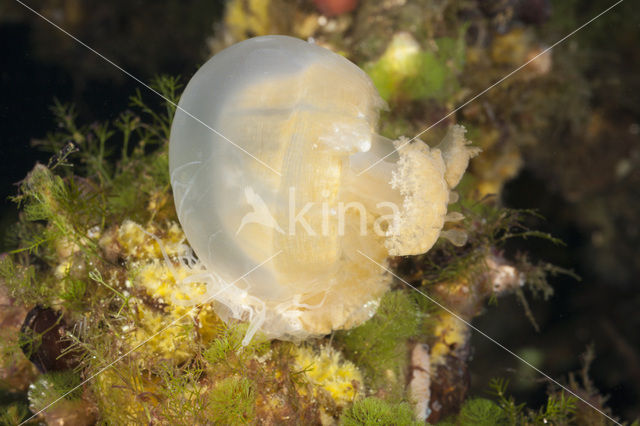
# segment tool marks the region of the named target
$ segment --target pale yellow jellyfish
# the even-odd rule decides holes
[[[202,273],[193,278],[207,281],[209,298],[213,299],[218,313],[224,320],[233,318],[252,322],[247,339],[259,328],[270,337],[296,340],[358,325],[375,313],[378,301],[389,286],[390,278],[376,262],[384,265],[389,255],[412,255],[428,251],[442,233],[443,221],[460,217],[447,215],[447,203],[476,149],[467,147],[462,126],[454,126],[439,146],[431,149],[420,140],[392,142],[375,134],[379,110],[385,105],[365,72],[341,56],[314,44],[283,36],[266,36],[243,41],[217,54],[199,69],[186,88],[172,126],[170,146],[171,179],[177,212],[186,235],[202,266]],[[459,243],[464,243],[459,233],[446,236]]]

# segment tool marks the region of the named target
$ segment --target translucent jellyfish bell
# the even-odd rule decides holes
[[[389,254],[413,254],[428,250],[437,238],[445,218],[451,184],[445,174],[464,159],[460,177],[474,151],[466,147],[461,127],[450,138],[449,158],[419,141],[403,146],[396,141],[397,152],[367,170],[368,166],[395,150],[392,142],[374,134],[379,110],[384,104],[367,75],[347,59],[319,46],[290,37],[268,36],[243,41],[215,55],[199,69],[184,91],[172,125],[169,152],[171,180],[178,217],[189,242],[206,270],[209,296],[216,300],[221,317],[247,320],[273,338],[298,339],[360,324],[374,313],[380,296],[388,289],[389,278],[374,261],[383,265]],[[434,184],[425,190],[424,178]]]

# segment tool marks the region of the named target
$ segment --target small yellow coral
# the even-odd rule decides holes
[[[135,287],[144,289],[147,295],[155,299],[158,303],[167,305],[174,315],[182,315],[190,311],[182,302],[199,300],[207,292],[205,283],[191,282],[187,285],[180,285],[194,272],[182,262],[173,262],[169,264],[164,256],[165,253],[169,258],[183,257],[187,255],[189,251],[188,247],[184,242],[184,235],[178,224],[172,222],[163,233],[161,238],[154,236],[159,231],[153,226],[148,226],[144,229],[137,223],[127,220],[119,227],[117,240],[126,255],[126,260],[137,269],[133,279]]]
[[[271,27],[271,18],[269,12],[269,0],[251,0],[247,1],[231,1],[227,6],[227,11],[225,21],[232,33],[235,39],[242,40],[246,34],[253,34],[257,36],[269,34]]]
[[[204,343],[210,343],[218,334],[222,323],[220,319],[214,311],[212,306],[209,304],[202,307],[199,311],[196,318],[197,330],[201,340]]]
[[[134,272],[125,286],[133,289],[136,296],[131,298],[131,302],[136,308],[135,325],[125,326],[126,339],[131,348],[144,343],[153,354],[177,361],[185,360],[192,355],[195,349],[193,345],[194,339],[199,335],[202,341],[209,341],[215,336],[216,324],[220,321],[209,305],[194,309],[193,303],[181,303],[185,301],[200,300],[206,291],[206,285],[202,283],[181,284],[192,274],[191,269],[182,262],[167,261],[165,254],[171,258],[188,256],[188,248],[184,243],[184,236],[181,229],[176,223],[172,223],[162,232],[152,225],[145,228],[135,222],[127,220],[118,229],[116,239],[125,255],[125,259],[133,268]],[[145,295],[152,299],[154,303],[149,303]]]
[[[168,304],[171,308],[180,312],[187,312],[188,310],[175,302],[182,301],[197,300],[206,293],[206,285],[202,283],[191,283],[187,286],[179,286],[178,284],[192,273],[187,267],[182,264],[177,264],[170,267],[161,260],[156,259],[142,266],[135,278],[135,285],[144,289],[148,295],[156,299],[161,303]]]
[[[310,11],[304,7],[298,7],[295,1],[283,0],[229,0],[227,4],[224,22],[227,31],[223,37],[237,42],[252,37],[273,34],[290,34],[302,39],[311,38],[320,25],[318,21],[319,15]]]
[[[63,259],[56,267],[54,271],[54,274],[56,278],[61,279],[68,275],[70,271],[73,264],[73,262],[69,259]]]
[[[147,226],[145,230],[141,225],[129,220],[125,220],[118,230],[116,240],[121,247],[125,255],[132,260],[150,259],[163,257],[162,248],[169,257],[185,255],[187,248],[184,235],[180,227],[177,223],[171,223],[166,230],[159,244],[154,239],[151,235],[158,234],[158,229],[153,226]]]
[[[324,346],[320,348],[319,352],[310,347],[305,345],[297,348],[295,355],[295,360],[296,364],[299,368],[304,369],[306,375],[311,383],[327,391],[331,396],[339,407],[345,406],[347,404],[352,402],[362,391],[361,387],[363,382],[362,375],[356,366],[352,362],[343,359],[342,354],[334,349],[330,346]]]
[[[474,160],[473,166],[474,174],[477,178],[477,189],[480,198],[490,194],[500,194],[503,186],[506,182],[517,175],[523,163],[522,155],[519,149],[509,144],[500,143],[501,134],[498,130],[485,127],[476,132],[478,136],[475,141],[484,151],[483,155]]]
[[[167,315],[148,307],[142,303],[137,304],[137,325],[125,336],[129,347],[135,348],[141,345],[145,345],[145,353],[151,353],[155,356],[159,356],[166,359],[171,359],[179,362],[187,360],[195,352],[193,328],[193,319],[187,315]]]
[[[54,243],[56,254],[60,262],[56,267],[53,274],[59,279],[62,279],[67,276],[71,272],[73,265],[73,256],[80,251],[80,247],[74,242],[65,237],[63,237],[55,241]]]
[[[445,358],[451,351],[464,345],[468,338],[469,331],[466,324],[447,312],[440,314],[434,333],[437,339],[431,350],[431,361],[432,365],[443,364],[446,360]]]

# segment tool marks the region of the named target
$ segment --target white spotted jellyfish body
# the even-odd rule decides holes
[[[395,144],[375,134],[378,112],[384,105],[367,74],[345,58],[319,46],[289,37],[268,35],[241,42],[217,54],[200,68],[184,90],[172,125],[169,156],[171,180],[178,217],[189,242],[207,272],[208,292],[223,319],[251,320],[253,327],[274,338],[299,339],[359,324],[371,316],[391,280],[381,267],[389,255],[419,254],[429,249],[439,236],[445,219],[450,191],[459,180],[474,150],[467,147],[462,127],[454,127],[439,148],[431,149],[420,141]]]

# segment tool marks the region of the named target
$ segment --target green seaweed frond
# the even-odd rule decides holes
[[[540,238],[557,245],[563,245],[562,241],[546,233],[531,229],[526,223],[532,218],[542,218],[535,210],[522,210],[505,208],[498,205],[488,196],[482,200],[466,205],[462,203],[454,207],[459,208],[466,218],[461,224],[468,235],[468,243],[461,247],[456,247],[446,241],[439,241],[432,250],[416,258],[400,262],[398,270],[407,280],[432,293],[431,286],[438,284],[446,285],[440,291],[442,297],[449,297],[451,300],[443,300],[443,304],[456,308],[452,303],[461,303],[462,296],[456,293],[460,287],[465,287],[470,297],[465,297],[473,316],[477,314],[485,299],[491,304],[497,303],[497,295],[492,287],[490,266],[495,263],[494,259],[499,259],[513,267],[534,297],[542,297],[545,301],[553,294],[553,290],[547,278],[562,274],[579,280],[578,276],[570,270],[545,262],[531,263],[525,254],[516,253],[514,260],[503,259],[501,251],[508,240],[519,238]],[[525,314],[529,319],[536,330],[539,328],[531,312],[524,289],[519,280],[514,280],[513,284],[506,288],[506,292],[514,292],[523,306]]]
[[[35,265],[18,263],[10,256],[5,256],[0,258],[0,279],[7,288],[11,296],[24,304],[32,303],[37,300],[43,305],[49,305],[44,301],[49,301],[54,294],[54,288],[46,281],[37,279],[36,269]],[[20,260],[25,259],[20,256]]]
[[[497,400],[498,406],[502,409],[509,424],[517,424],[517,421],[521,416],[525,406],[525,403],[517,404],[512,396],[509,396],[507,392],[509,381],[502,378],[492,378],[489,384],[491,390],[490,392]]]
[[[164,145],[169,136],[171,123],[182,85],[178,77],[162,75],[152,79],[151,88],[164,98],[163,109],[160,113],[152,97],[153,107],[149,103],[149,99],[138,90],[129,100],[135,111],[125,111],[111,123],[110,122],[81,125],[77,124],[77,113],[73,105],[64,104],[56,100],[52,108],[59,130],[48,135],[46,139],[37,141],[35,145],[54,155],[48,165],[52,169],[61,165],[74,166],[73,174],[95,178],[102,183],[109,182],[125,168],[132,159],[141,157],[149,153],[148,147]],[[68,176],[72,173],[69,167],[60,171]],[[69,164],[66,159],[72,155],[75,159],[73,165]]]
[[[32,408],[36,411],[42,410],[50,404],[60,398],[72,401],[81,398],[82,390],[78,386],[82,381],[80,376],[72,370],[67,370],[63,371],[46,373],[42,375],[30,386],[29,393],[29,400]]]
[[[554,277],[560,275],[564,275],[572,278],[577,281],[581,281],[581,277],[571,270],[557,266],[547,262],[541,262],[534,264],[529,260],[526,254],[516,254],[516,265],[518,270],[524,273],[529,289],[535,296],[542,296],[543,300],[546,300],[553,295],[553,288],[548,284],[547,277]]]
[[[500,425],[508,425],[507,420],[504,412],[497,404],[490,400],[482,398],[471,398],[464,402],[457,419],[458,424],[465,425],[489,426]]]
[[[392,425],[405,426],[410,425],[412,426],[424,424],[413,420],[413,415],[411,407],[407,402],[395,403],[390,403],[375,397],[368,397],[358,401],[345,411],[340,419],[340,425],[345,426],[372,425]]]
[[[80,311],[84,305],[84,301],[88,286],[87,281],[80,279],[75,279],[68,275],[63,279],[64,287],[59,295],[60,299],[64,301],[67,308],[73,310]]]
[[[407,277],[410,282],[420,282],[424,285],[429,285],[441,282],[459,282],[467,277],[475,276],[483,272],[483,264],[482,260],[487,253],[502,247],[507,240],[515,238],[527,238],[534,237],[546,239],[555,244],[563,244],[562,241],[546,233],[530,229],[525,224],[526,219],[530,217],[540,217],[538,213],[533,210],[522,210],[505,208],[497,205],[489,196],[482,200],[468,205],[461,203],[451,210],[459,209],[466,216],[462,223],[464,230],[468,235],[468,243],[461,247],[454,246],[447,241],[439,240],[435,246],[427,253],[416,258],[413,262],[413,270],[408,271]]]
[[[564,391],[553,393],[549,393],[546,404],[536,411],[531,409],[525,408],[525,403],[517,404],[514,398],[507,393],[508,384],[508,380],[500,378],[495,378],[490,381],[491,394],[496,398],[497,405],[502,411],[502,417],[506,424],[534,424],[538,425],[551,424],[570,424],[575,418],[577,402],[577,398],[571,395],[567,396]],[[492,409],[491,414],[496,414]]]
[[[147,372],[143,370],[135,363],[124,358],[112,367],[102,370],[96,368],[94,378],[87,383],[91,388],[100,414],[99,425],[128,424],[151,424],[153,419],[152,413],[159,400],[156,382]]]
[[[121,302],[120,306],[115,316],[118,317],[124,308],[129,304],[130,296],[123,293],[109,284],[103,279],[102,275],[98,269],[94,269],[87,274],[90,280],[104,287],[113,293],[114,297],[119,298]]]
[[[54,372],[46,373],[42,376],[51,383],[51,387],[57,392],[61,394],[66,394],[65,398],[71,400],[81,398],[82,389],[76,387],[82,382],[80,375],[76,372],[72,370],[66,370]]]
[[[368,380],[375,386],[379,386],[386,378],[386,373],[390,368],[397,376],[398,380],[403,381],[403,370],[406,365],[406,341],[419,333],[422,322],[418,307],[411,293],[407,291],[397,290],[385,294],[375,315],[362,325],[349,331],[337,332],[335,337],[339,345],[343,347],[345,355],[363,369]]]
[[[9,234],[12,249],[7,256],[0,260],[0,278],[10,290],[11,296],[26,304],[37,304],[45,306],[60,304],[75,311],[100,301],[105,292],[87,274],[87,270],[107,272],[114,269],[114,259],[107,260],[99,240],[108,226],[124,217],[146,222],[162,214],[164,219],[173,219],[175,214],[171,204],[167,154],[170,125],[181,85],[178,78],[162,76],[155,79],[152,87],[169,100],[163,109],[148,107],[140,93],[132,98],[133,111],[126,111],[112,122],[78,125],[76,108],[56,101],[52,109],[58,124],[58,130],[37,143],[40,148],[53,154],[47,165],[37,164],[20,184],[18,192],[12,199],[21,209],[19,221]]]
[[[515,209],[501,208],[494,206],[490,203],[477,203],[480,213],[486,216],[486,223],[478,228],[479,232],[474,232],[474,239],[483,239],[482,234],[486,233],[486,244],[491,247],[501,247],[507,240],[517,238],[527,239],[531,237],[546,240],[555,245],[565,245],[563,241],[547,233],[532,229],[524,223],[529,219],[534,218],[539,220],[544,219],[537,211],[528,209]],[[570,270],[545,262],[532,263],[524,253],[516,253],[514,264],[515,268],[523,275],[526,287],[535,298],[541,297],[545,301],[554,294],[553,288],[547,279],[561,274],[569,276],[579,281],[580,277]],[[525,314],[535,329],[539,332],[539,326],[533,315],[523,288],[515,288],[515,294],[523,307]],[[471,223],[478,224],[477,220]]]
[[[572,271],[547,262],[540,262],[536,264],[531,263],[526,254],[518,253],[516,256],[516,268],[524,275],[524,279],[528,289],[532,293],[535,299],[541,297],[546,301],[553,295],[554,290],[547,278],[559,275],[565,275],[571,277],[577,281],[581,280],[579,276]],[[536,331],[540,330],[531,310],[523,288],[517,288],[514,293],[522,305],[526,315]]]
[[[251,380],[244,378],[229,377],[218,382],[210,392],[208,396],[209,404],[208,408],[212,416],[209,420],[216,424],[247,424],[252,422],[255,416],[255,411],[256,395],[255,386]]]
[[[14,402],[4,406],[0,406],[0,425],[5,426],[13,426],[21,424],[30,416],[30,412],[26,404],[17,402]]]
[[[161,401],[154,411],[154,416],[164,424],[200,424],[207,423],[209,413],[207,409],[208,403],[205,393],[205,388],[200,381],[203,376],[203,371],[198,365],[177,367],[169,364],[161,364],[157,373],[162,385],[157,393]]]
[[[124,111],[112,122],[78,125],[75,107],[56,102],[52,109],[60,130],[37,142],[40,148],[53,154],[48,169],[54,170],[66,179],[62,187],[81,184],[85,192],[96,199],[89,200],[88,205],[101,208],[99,214],[86,215],[98,219],[103,226],[108,216],[126,215],[138,221],[150,197],[157,193],[166,193],[169,187],[168,166],[166,153],[172,120],[181,87],[178,77],[160,76],[152,82],[151,87],[165,98],[164,109],[159,112],[156,106],[149,106],[148,101],[139,90],[131,99],[132,111]],[[60,166],[71,166],[69,159],[73,159],[73,168]]]
[[[62,339],[66,341],[67,347],[60,355],[73,354],[78,363],[76,371],[84,371],[89,375],[106,368],[111,361],[117,358],[130,349],[126,344],[126,337],[123,331],[123,326],[130,325],[130,320],[122,315],[118,317],[114,316],[116,306],[111,306],[110,302],[105,300],[92,306],[90,313],[85,313],[75,324],[72,330],[67,330],[65,335]],[[129,363],[137,353],[135,352],[117,363]]]
[[[226,335],[222,335],[211,342],[209,346],[203,354],[204,358],[211,364],[215,364],[222,361],[226,360],[228,355],[233,352],[239,349],[238,342]]]
[[[162,75],[153,79],[150,87],[164,98],[164,111],[159,113],[147,104],[139,89],[137,89],[135,94],[130,98],[132,106],[138,107],[144,114],[150,118],[150,124],[142,126],[151,134],[156,136],[158,140],[168,140],[170,133],[171,124],[179,98],[179,92],[182,86],[178,77],[167,75]]]
[[[270,346],[269,341],[256,335],[249,344],[245,346],[241,344],[249,325],[245,323],[232,324],[228,325],[221,323],[215,339],[210,343],[208,347],[203,353],[204,359],[212,365],[222,363],[233,370],[241,370],[250,358],[266,353]]]
[[[386,101],[395,103],[407,100],[426,102],[430,100],[445,102],[455,97],[461,88],[458,79],[459,73],[463,70],[466,58],[466,46],[464,36],[467,26],[462,26],[454,37],[440,37],[434,39],[432,44],[423,50],[411,36],[394,36],[383,55],[376,61],[364,65],[364,69],[368,73],[382,98]]]
[[[613,416],[611,409],[605,405],[609,396],[602,395],[595,385],[590,377],[589,371],[592,363],[595,359],[595,349],[593,345],[589,345],[580,358],[581,368],[579,371],[569,373],[569,378],[568,382],[569,388],[574,390],[585,399],[598,408],[609,415]],[[578,404],[575,408],[574,412],[575,418],[575,424],[593,425],[608,424],[603,422],[603,416],[598,412],[585,404]],[[639,425],[640,421],[636,419],[631,425]],[[559,399],[556,394],[555,399]],[[626,422],[621,423],[626,425]]]
[[[55,175],[46,167],[38,164],[21,183],[19,193],[11,199],[21,207],[26,220],[32,222],[42,221],[49,225],[45,228],[40,230],[42,234],[34,236],[35,240],[26,245],[24,244],[9,253],[18,253],[23,251],[36,252],[41,245],[60,239],[66,238],[83,248],[96,252],[97,243],[87,236],[87,230],[100,223],[101,207],[95,203],[92,196],[81,189],[73,179],[65,181],[59,176]]]
[[[535,210],[523,210],[506,208],[496,205],[489,197],[469,205],[460,204],[460,208],[465,217],[463,224],[464,228],[468,235],[468,242],[463,248],[456,247],[445,241],[440,241],[431,251],[419,257],[416,263],[420,265],[420,269],[415,275],[420,277],[423,284],[432,284],[444,281],[457,282],[462,278],[477,275],[482,267],[482,258],[489,252],[501,248],[507,240],[518,238],[539,238],[547,240],[553,244],[564,245],[562,241],[549,234],[529,228],[525,223],[527,219],[533,217],[542,218]],[[536,279],[539,275],[531,276]]]
[[[530,413],[529,417],[537,424],[566,424],[572,421],[575,415],[577,399],[573,396],[567,396],[564,392],[560,392],[559,396],[549,395],[545,406],[541,408],[537,413]]]
[[[558,245],[565,245],[563,241],[547,233],[530,228],[526,223],[530,219],[544,220],[543,216],[534,209],[514,209],[505,207],[498,204],[493,196],[487,196],[478,201],[466,202],[464,198],[460,203],[460,208],[465,217],[465,226],[469,234],[469,242],[495,246],[499,246],[506,241],[513,238],[521,238],[525,239],[532,237],[544,239]]]

